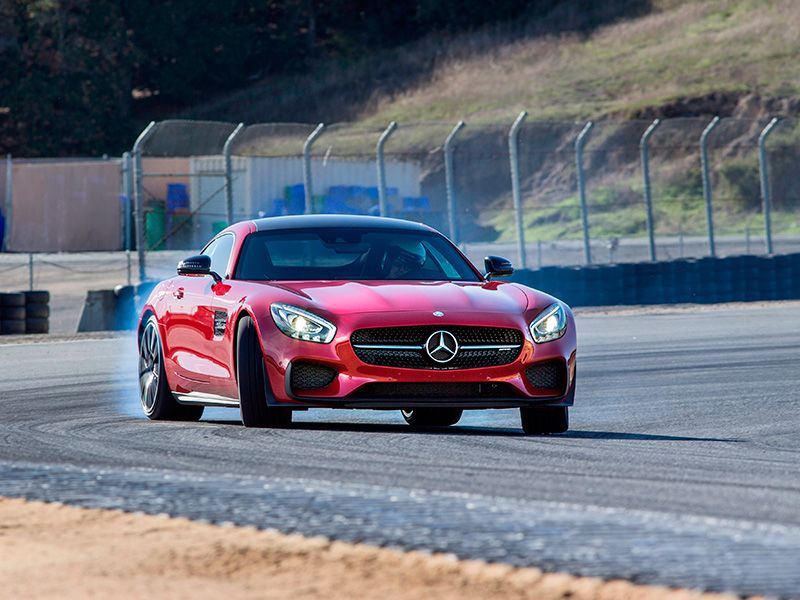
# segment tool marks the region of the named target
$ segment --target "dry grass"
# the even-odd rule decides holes
[[[700,96],[712,92],[744,92],[773,97],[796,96],[800,90],[800,36],[800,3],[794,0],[653,0],[650,14],[621,20],[586,33],[547,34],[562,28],[559,20],[507,23],[455,36],[432,35],[414,44],[374,54],[352,64],[325,63],[309,74],[264,82],[193,108],[184,116],[260,122],[273,121],[366,121],[370,123],[467,120],[471,123],[506,122],[524,108],[536,119],[596,118],[605,115],[630,115],[645,107],[656,107],[680,98]]]
[[[644,106],[656,106],[677,98],[696,96],[715,91],[745,91],[767,96],[796,95],[800,89],[800,62],[796,58],[800,49],[800,3],[793,0],[708,0],[696,2],[660,2],[653,14],[603,27],[587,37],[573,35],[525,39],[505,44],[499,33],[492,51],[440,63],[431,75],[430,81],[396,97],[386,97],[360,116],[373,121],[465,118],[474,123],[507,120],[524,108],[537,118],[567,119],[630,113]]]

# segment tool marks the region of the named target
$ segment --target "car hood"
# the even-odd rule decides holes
[[[334,314],[350,314],[380,312],[429,312],[438,311],[454,313],[474,312],[485,313],[520,314],[528,308],[528,297],[516,284],[495,282],[473,283],[432,281],[428,282],[365,281],[361,282],[330,281],[322,282],[291,282],[272,283],[268,284],[296,296],[303,306],[310,304]]]

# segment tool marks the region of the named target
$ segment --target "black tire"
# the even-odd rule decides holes
[[[50,295],[49,291],[43,290],[36,290],[34,291],[28,291],[24,292],[26,305],[36,304],[39,305],[47,305],[50,301]]]
[[[0,308],[0,320],[23,320],[27,317],[26,306],[5,306]]]
[[[200,419],[204,410],[203,406],[193,406],[179,404],[174,397],[169,387],[166,376],[163,357],[163,352],[157,322],[153,315],[147,322],[140,340],[139,379],[140,401],[145,415],[152,420],[196,421]]]
[[[14,292],[12,293],[0,293],[0,307],[25,307],[25,294],[21,292]]]
[[[48,305],[44,304],[28,304],[25,309],[25,318],[47,319],[50,315],[50,310]]]
[[[402,410],[401,413],[406,422],[411,426],[416,428],[439,427],[444,427],[456,424],[460,419],[463,413],[463,409],[451,408],[419,408],[410,410]]]
[[[290,409],[270,407],[267,401],[267,396],[270,392],[265,370],[263,355],[255,327],[250,317],[245,317],[239,321],[237,329],[237,377],[239,393],[241,419],[245,427],[280,428],[290,426],[292,419],[292,413]]]
[[[569,429],[568,407],[525,407],[520,409],[521,421],[523,431],[527,434],[539,435],[564,433]]]
[[[8,335],[25,334],[25,320],[0,320],[0,334],[4,335]]]
[[[49,333],[49,320],[46,318],[31,318],[25,320],[25,333],[30,334],[45,334]]]

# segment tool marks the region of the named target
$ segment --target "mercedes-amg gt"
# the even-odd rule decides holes
[[[576,330],[571,309],[555,298],[520,284],[496,280],[514,273],[509,260],[487,256],[483,274],[447,238],[426,225],[391,218],[333,215],[313,215],[268,218],[237,223],[216,235],[198,255],[179,262],[176,276],[157,284],[143,307],[138,328],[140,399],[145,415],[152,419],[199,420],[206,406],[238,408],[245,427],[288,427],[294,411],[319,408],[396,409],[413,428],[442,427],[457,424],[464,409],[519,408],[524,432],[538,434],[560,433],[568,430],[568,409],[574,403],[576,372]]]

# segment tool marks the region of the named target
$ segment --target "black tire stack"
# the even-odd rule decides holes
[[[49,323],[50,309],[49,307],[50,295],[48,291],[29,291],[24,292],[26,301],[26,328],[25,333],[30,334],[44,334],[49,333]]]
[[[49,333],[49,304],[50,296],[48,291],[29,291],[23,292],[0,293],[0,335],[17,335],[29,333]]]

